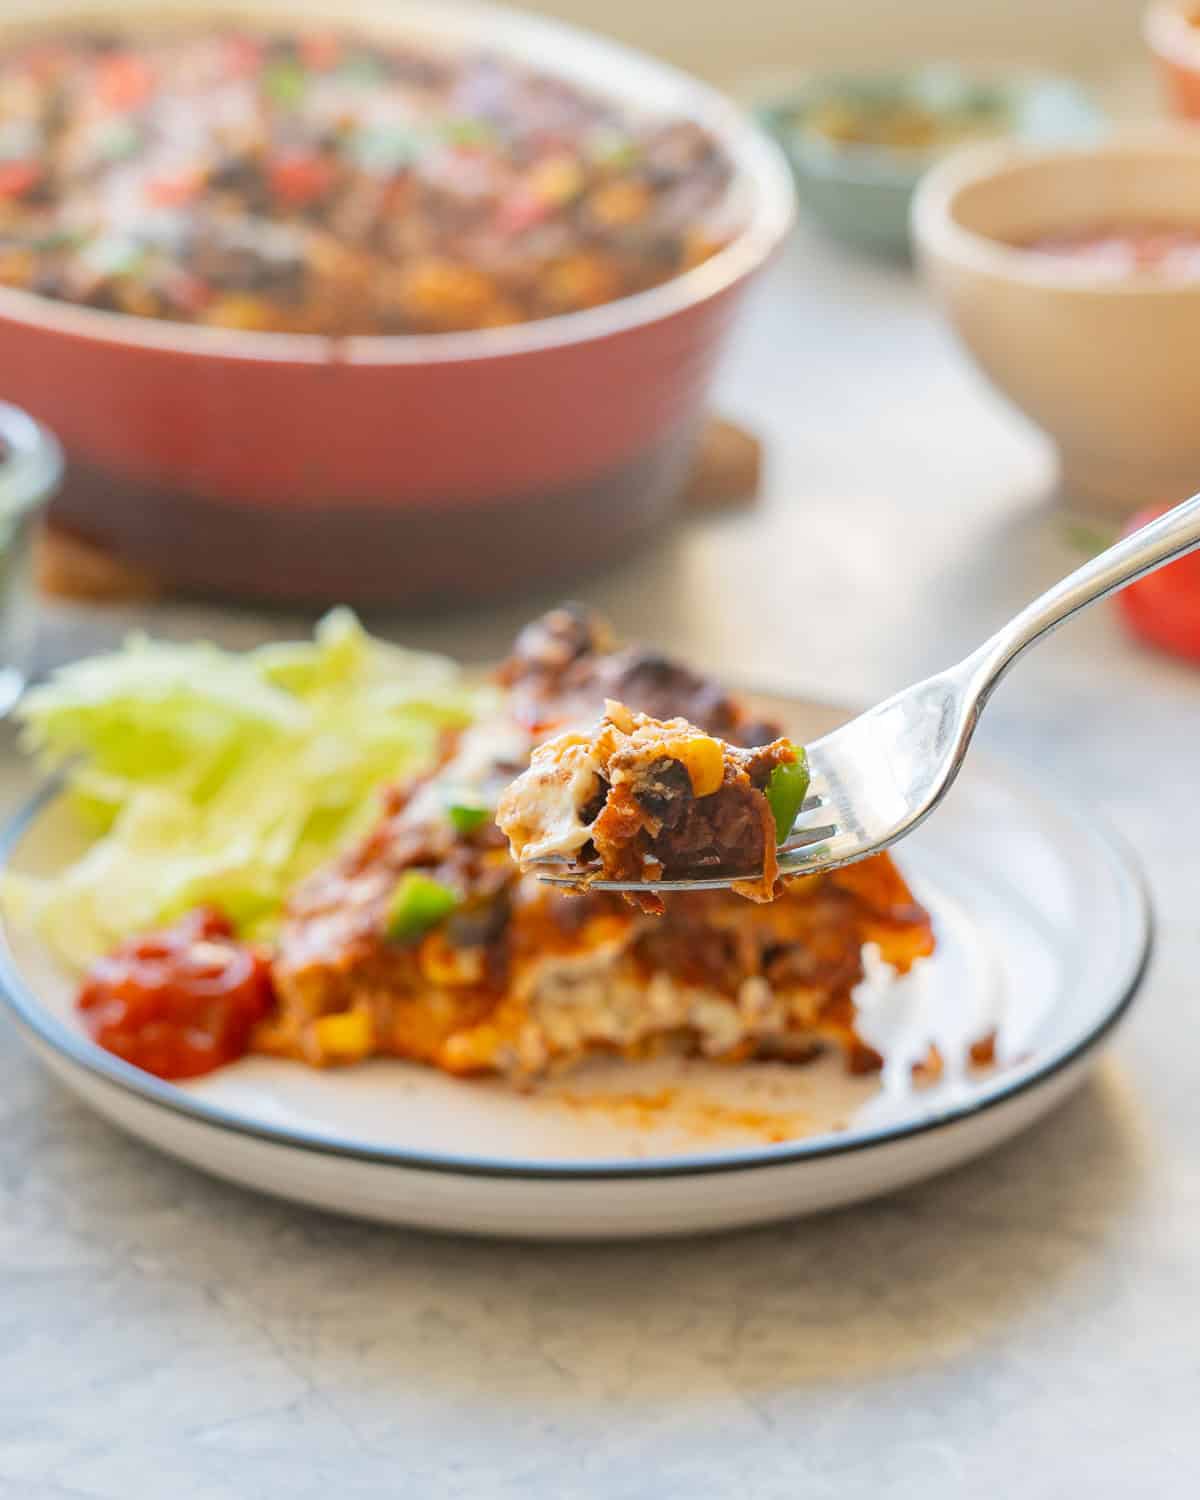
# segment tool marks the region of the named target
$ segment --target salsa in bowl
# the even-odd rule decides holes
[[[1000,391],[1047,433],[1057,447],[1061,496],[1071,508],[1098,519],[1121,521],[1148,502],[1175,503],[1195,490],[1200,461],[1194,395],[1200,376],[1200,276],[1196,275],[1200,227],[1200,142],[1186,126],[1125,129],[1092,146],[1052,150],[1008,145],[974,148],[947,159],[923,182],[914,204],[914,233],[924,270],[968,350]]]

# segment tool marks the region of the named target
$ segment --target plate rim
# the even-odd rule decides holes
[[[666,1157],[585,1160],[501,1158],[371,1145],[315,1129],[251,1121],[233,1110],[199,1098],[114,1056],[52,1014],[23,976],[9,942],[7,923],[0,923],[0,1001],[21,1029],[67,1062],[102,1082],[199,1126],[283,1148],[374,1165],[460,1177],[525,1181],[643,1181],[758,1171],[844,1157],[957,1127],[1040,1087],[1100,1046],[1126,1016],[1146,976],[1156,944],[1156,924],[1148,883],[1136,856],[1121,835],[1041,772],[1035,780],[1051,793],[1056,807],[1098,843],[1132,897],[1139,935],[1136,960],[1123,988],[1076,1044],[992,1091],[907,1124],[883,1125],[842,1138],[828,1137]],[[46,779],[0,827],[0,876],[7,868],[27,831],[65,791],[65,772]],[[806,697],[802,692],[757,688],[792,703],[842,711],[845,706]],[[985,754],[1005,770],[1010,758]],[[1017,763],[1017,776],[1029,774]]]

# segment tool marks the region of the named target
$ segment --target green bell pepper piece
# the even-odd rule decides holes
[[[772,771],[765,789],[765,795],[774,817],[778,844],[784,843],[790,834],[796,818],[807,794],[810,778],[806,754],[802,747],[793,747],[797,750],[795,761],[778,765]]]
[[[451,914],[459,904],[459,896],[453,889],[439,881],[418,871],[408,871],[399,880],[388,905],[385,921],[385,933],[390,940],[400,942],[414,941]]]

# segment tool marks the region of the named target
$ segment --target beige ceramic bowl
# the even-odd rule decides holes
[[[1015,247],[1039,235],[1103,225],[1167,224],[1200,227],[1200,128],[1171,127],[1123,133],[1091,147],[1051,150],[1004,145],[957,152],[926,177],[913,204],[913,232],[921,264],[966,346],[995,385],[1055,441],[1061,461],[1062,494],[1066,503],[1092,513],[1123,517],[1142,504],[1177,500],[1200,489],[1200,280],[1170,281],[1148,274],[1107,282],[1096,271]]]

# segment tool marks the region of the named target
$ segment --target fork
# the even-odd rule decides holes
[[[1200,546],[1200,498],[1198,494],[1111,546],[1042,594],[961,662],[896,694],[807,747],[811,776],[810,793],[779,853],[779,874],[784,877],[814,874],[845,866],[883,851],[916,828],[939,805],[957,777],[983,709],[999,681],[1020,655],[1082,609]],[[554,885],[585,887],[589,890],[671,892],[726,888],[735,881],[761,878],[753,872],[689,879],[646,881],[608,881],[591,877],[586,868],[564,864],[556,873],[543,861],[536,865],[540,879]],[[813,813],[821,813],[820,824],[804,821]]]

